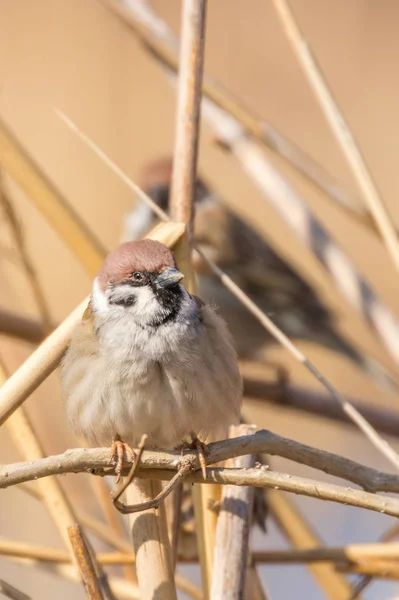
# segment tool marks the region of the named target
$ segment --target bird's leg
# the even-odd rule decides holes
[[[207,445],[199,439],[195,433],[191,432],[190,434],[191,438],[191,444],[188,445],[192,449],[196,449],[198,453],[198,457],[203,477],[206,478],[206,468],[207,464],[206,457],[209,453],[209,449]]]
[[[123,493],[133,480],[135,473],[139,465],[141,458],[145,445],[147,439],[147,435],[143,434],[139,443],[138,448],[137,454],[132,450],[134,456],[131,468],[127,477],[115,490],[113,494],[111,494],[114,506],[121,511],[124,505],[119,501],[119,499]]]
[[[133,449],[127,444],[123,442],[118,434],[117,434],[112,445],[112,458],[116,461],[116,465],[115,470],[117,476],[116,483],[119,483],[123,466],[123,462],[125,454],[132,463],[135,461],[136,455]]]
[[[206,468],[207,464],[206,457],[209,453],[209,449],[206,443],[202,442],[197,436],[194,432],[190,432],[191,441],[183,441],[182,443],[175,447],[175,449],[180,449],[183,457],[184,450],[197,450],[198,454],[198,458],[202,474],[206,479]]]

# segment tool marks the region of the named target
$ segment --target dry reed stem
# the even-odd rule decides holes
[[[366,544],[351,544],[341,547],[328,547],[320,546],[307,549],[303,549],[260,551],[253,553],[254,561],[258,563],[289,564],[323,562],[342,563],[357,563],[363,560],[382,559],[388,559],[397,561],[399,558],[399,543],[380,543]],[[277,501],[280,499],[280,494]]]
[[[249,134],[266,147],[284,158],[289,164],[330,198],[344,208],[350,216],[369,228],[376,232],[375,223],[359,201],[354,199],[342,189],[335,179],[318,162],[287,138],[271,124],[251,112],[212,78],[204,74],[203,94],[218,107],[233,116],[245,130]],[[113,0],[103,0],[103,4],[107,7],[122,20],[142,43],[144,48],[160,65],[164,71],[178,71],[178,42],[173,33],[146,1],[136,2],[128,0],[123,3]]]
[[[33,344],[40,344],[46,336],[46,329],[37,321],[0,309],[0,334],[26,341]]]
[[[25,566],[31,566],[40,568],[56,575],[78,583],[80,584],[79,574],[75,568],[68,564],[64,564],[52,561],[52,563],[41,559],[25,558],[19,558],[12,558],[16,562]],[[121,600],[142,600],[140,596],[136,585],[129,581],[116,577],[110,577],[109,582],[112,592]],[[183,592],[196,600],[203,600],[202,592],[199,588],[186,578],[178,574],[175,577],[177,587]]]
[[[214,485],[208,486],[198,485],[194,485],[192,490],[193,495],[197,545],[201,564],[202,585],[205,600],[209,597],[214,567],[214,554],[217,520],[217,516],[215,512],[210,509],[212,505],[220,500],[221,490],[220,486]],[[201,551],[203,557],[201,563]],[[205,570],[202,566],[205,565]]]
[[[14,558],[23,558],[48,562],[71,564],[71,553],[62,550],[30,543],[6,539],[0,539],[0,555],[2,556]],[[111,553],[118,557],[122,558],[126,556],[124,553]],[[108,556],[105,552],[105,559],[106,561]],[[100,559],[103,555],[99,554]],[[108,564],[107,562],[102,564]]]
[[[397,560],[399,552],[399,544],[351,544],[345,547],[331,548],[317,547],[307,550],[275,551],[255,552],[252,557],[252,563],[291,564],[304,564],[309,565],[313,572],[331,570],[331,578],[345,580],[333,570],[333,566],[323,563],[330,563],[337,564],[340,571],[368,573],[376,577],[397,577]],[[0,555],[10,558],[37,561],[37,564],[44,563],[49,563],[53,565],[61,565],[70,563],[70,557],[67,552],[9,540],[1,540],[0,545]],[[98,564],[105,565],[134,564],[134,557],[132,553],[115,553],[98,553],[96,557]],[[202,597],[198,589],[182,577],[176,577],[178,587],[194,597]],[[301,533],[302,525],[297,532],[300,536],[300,543],[307,543],[308,535],[306,531],[304,537]],[[329,590],[333,594],[332,598],[340,598],[335,584]],[[347,599],[350,589],[349,585],[345,583],[342,597]],[[259,595],[264,592],[261,585],[256,595],[259,600],[266,597]],[[284,518],[284,527],[290,521]],[[258,580],[257,587],[261,584]]]
[[[127,534],[119,514],[114,507],[110,496],[111,492],[105,480],[101,478],[91,478],[93,489],[107,522],[107,528],[111,530],[118,539],[125,539],[127,544],[130,546],[127,538]],[[123,569],[125,577],[133,583],[137,584],[137,577],[134,569],[127,564]]]
[[[353,590],[353,593],[349,600],[356,600],[361,592],[362,592],[371,584],[373,580],[371,576],[366,575],[355,583]],[[382,543],[390,542],[398,536],[399,530],[399,524],[397,522],[379,537],[379,542]]]
[[[181,526],[181,518],[183,494],[183,484],[179,483],[175,488],[168,498],[166,499],[165,504],[167,516],[168,534],[171,546],[172,566],[175,571],[178,552],[178,545]]]
[[[355,563],[340,565],[336,565],[337,571],[348,573],[354,573],[366,575],[370,577],[388,579],[399,580],[399,566],[397,562],[379,560],[375,561],[364,560],[362,562],[354,564]]]
[[[38,279],[37,273],[26,246],[24,233],[20,222],[18,218],[12,202],[5,190],[2,174],[0,172],[0,203],[7,218],[21,261],[30,284],[31,289],[38,309],[43,328],[44,328],[47,334],[52,328],[50,313],[45,295]]]
[[[64,352],[65,352],[71,336],[75,328],[80,321],[89,299],[85,299],[63,322],[28,358],[19,368],[4,384],[0,389],[0,425],[2,425],[8,418],[53,371],[58,365]]]
[[[43,502],[57,528],[59,533],[70,553],[73,556],[67,533],[67,527],[76,522],[76,518],[72,507],[55,477],[51,477],[38,481],[37,484],[42,496]],[[29,461],[43,459],[44,453],[26,414],[22,408],[18,409],[7,422],[7,430],[15,446],[24,459]],[[6,374],[0,360],[0,385],[6,380]]]
[[[128,547],[130,548],[130,544],[127,539],[127,533],[124,527],[120,514],[116,511],[111,498],[111,491],[104,479],[95,477],[90,479],[91,486],[96,496],[101,509],[105,517],[107,525],[107,529],[112,531],[117,539],[125,539]],[[137,579],[134,568],[126,565],[123,570],[125,577],[137,585]],[[82,445],[85,447],[90,447],[84,439]]]
[[[101,261],[106,252],[104,248],[69,205],[58,191],[48,180],[24,149],[19,144],[13,135],[0,119],[0,164],[5,170],[34,203],[37,208],[44,214],[60,237],[72,250],[87,269],[88,273],[93,276],[97,273],[99,260]]]
[[[399,502],[397,498],[384,496],[338,485],[325,483],[318,480],[303,478],[284,473],[274,472],[268,472],[264,469],[257,468],[250,470],[214,468],[207,468],[205,479],[199,472],[187,475],[186,480],[192,483],[201,483],[225,485],[251,486],[276,489],[315,498],[321,500],[330,501],[365,509],[396,517],[399,516]],[[144,469],[138,473],[137,479],[171,480],[173,473],[170,469]],[[78,466],[69,472],[81,472],[87,470],[87,461],[81,471]],[[107,470],[104,474],[114,474],[114,472]],[[95,469],[96,462],[92,462],[92,468]],[[13,464],[9,473],[13,475]],[[101,469],[96,469],[100,475]],[[134,512],[138,514],[139,508]]]
[[[113,532],[118,539],[125,539],[127,544],[130,545],[127,538],[127,534],[120,516],[114,507],[110,496],[111,492],[106,482],[101,478],[92,478],[91,481],[93,485],[94,494],[95,493],[106,520],[108,528]],[[137,583],[137,578],[134,569],[125,566],[124,571],[125,577],[134,583]]]
[[[257,568],[252,559],[247,568],[246,579],[246,586],[244,599],[248,600],[271,600],[262,582]]]
[[[60,535],[67,547],[70,549],[67,527],[76,523],[76,517],[72,506],[64,493],[55,476],[38,480],[37,485],[41,493],[42,500],[52,519],[57,528]],[[44,457],[43,450],[22,407],[11,416],[6,425],[9,434],[14,444],[24,459],[31,461]]]
[[[388,496],[381,496],[370,492],[399,492],[399,477],[369,468],[339,456],[309,447],[265,431],[260,431],[253,435],[211,444],[208,464],[219,462],[240,455],[256,453],[267,453],[276,454],[350,480],[368,490],[367,492],[341,486],[269,471],[263,467],[245,470],[241,469],[208,468],[205,481],[199,471],[186,475],[188,481],[273,488],[308,496],[364,508],[394,516],[399,516],[399,499]],[[81,449],[70,450],[63,454],[28,463],[20,463],[0,468],[0,488],[4,488],[34,479],[67,472],[93,472],[99,475],[114,474],[114,467],[111,463],[111,452],[109,448],[87,450]],[[173,477],[180,464],[180,455],[161,451],[147,452],[143,454],[138,477],[169,480]],[[195,461],[199,469],[198,455],[188,453],[185,459]]]
[[[197,485],[192,488],[193,501],[196,526],[196,536],[201,568],[202,584],[205,600],[208,598],[213,566],[213,557],[216,526],[216,515],[209,508],[209,503],[221,496],[217,486],[203,486]],[[190,293],[196,293],[195,275],[192,264],[188,235],[185,235],[176,248],[175,254],[177,262],[181,271],[185,274],[185,286]]]
[[[248,487],[242,487],[224,486],[222,494],[221,507],[217,523],[215,546],[214,565],[210,596],[211,600],[243,600],[246,582],[246,576],[249,548],[249,536],[251,523],[254,494],[254,488]],[[255,466],[255,455],[245,455],[226,461],[226,468],[239,468],[246,469]],[[249,436],[255,433],[255,425],[245,425],[230,427],[229,438],[245,435]]]
[[[205,31],[207,0],[184,0],[182,8],[181,21],[182,41],[179,56],[178,92],[173,166],[170,209],[172,219],[186,223],[187,231],[184,241],[177,250],[176,258],[188,281],[188,290],[195,294],[195,281],[191,258],[191,248],[193,239],[194,195],[197,167],[197,160],[199,137],[201,97],[205,42]],[[215,516],[208,509],[208,503],[212,499],[214,490],[194,485],[193,492],[194,509],[197,527],[197,538],[204,594],[208,598],[213,567],[213,553],[216,522]],[[173,548],[177,544],[177,540],[173,540]]]
[[[179,67],[175,139],[170,209],[172,220],[183,222],[187,224],[190,239],[193,232],[194,202],[194,190],[196,178],[199,135],[201,96],[205,41],[205,31],[207,0],[185,0],[183,4],[181,22],[182,39],[179,60]]]
[[[335,454],[306,445],[265,430],[259,430],[255,434],[208,444],[207,465],[215,464],[225,460],[247,454],[261,454],[276,455],[327,473],[351,482],[370,492],[384,492],[399,493],[399,475],[383,472]],[[0,489],[55,474],[96,470],[97,475],[114,474],[114,465],[112,461],[112,452],[110,448],[78,448],[69,450],[61,454],[33,461],[0,466]],[[179,470],[182,458],[181,451],[158,450],[144,450],[140,463],[139,473],[142,477],[148,469],[169,471],[168,480]],[[200,468],[197,452],[185,452],[184,457]],[[124,473],[128,472],[130,464],[126,463]],[[189,474],[188,479],[194,476]]]
[[[148,198],[147,202],[151,205],[152,209],[159,218],[165,221],[169,221],[170,219],[168,215],[150,198],[142,191],[140,187],[131,180],[114,162],[110,160],[106,153],[99,148],[90,138],[77,128],[76,124],[70,119],[62,111],[57,108],[53,108],[56,114],[67,126],[70,129],[80,137],[85,143],[110,169],[119,178],[141,199]]]
[[[349,127],[343,116],[307,41],[301,31],[287,0],[273,0],[288,40],[307,80],[346,158],[371,213],[378,227],[387,249],[398,271],[399,271],[399,244],[397,234],[392,221],[363,156]]]
[[[139,513],[130,514],[129,518],[132,530],[133,546],[135,557],[137,577],[141,600],[153,600],[158,597],[172,600],[177,599],[172,563],[171,550],[167,532],[166,515],[165,507],[162,503],[158,510],[152,509]],[[128,504],[136,504],[147,501],[152,498],[161,491],[161,482],[150,480],[141,480],[135,479],[127,489],[125,493]]]
[[[295,548],[304,549],[320,547],[320,539],[309,522],[300,512],[295,505],[292,499],[285,494],[274,490],[268,490],[268,503],[271,513],[285,537]],[[328,598],[332,600],[348,600],[351,593],[351,586],[344,576],[336,572],[333,566],[329,564],[314,564],[310,563],[308,566],[310,573]]]
[[[34,568],[38,568],[44,571],[76,583],[81,585],[81,581],[79,573],[76,568],[66,564],[60,564],[33,559],[15,558],[14,561],[24,567],[29,566]],[[109,582],[112,592],[117,596],[118,600],[141,600],[136,586],[132,582],[120,578],[114,577],[109,579]]]
[[[203,486],[193,486],[192,494],[194,511],[196,534],[196,540],[197,544],[199,561],[201,568],[201,574],[202,588],[205,600],[209,599],[209,595],[212,573],[212,568],[213,560],[212,556],[214,545],[215,519],[212,520],[212,515],[208,503],[212,496],[207,494]]]
[[[349,418],[353,421],[369,440],[395,467],[399,469],[399,456],[395,451],[375,430],[366,420],[334,387],[324,376],[271,320],[233,281],[233,280],[200,250],[196,247],[196,251],[220,280],[258,320],[267,331],[282,345],[289,351],[291,355],[316,377],[331,395],[334,400],[338,402]],[[372,297],[374,302],[378,305],[377,313],[381,319],[377,323],[383,325],[383,331],[389,336],[389,340],[393,342],[392,329],[396,329],[395,322],[392,316],[385,311],[385,307],[372,294],[370,288],[367,288],[367,298]],[[98,156],[104,157],[108,165],[113,165],[114,170],[121,171],[88,137],[79,130],[77,126],[66,117],[61,115],[64,120],[84,142],[94,149]],[[224,135],[230,130],[229,137],[233,133],[233,138],[229,138],[231,143],[235,142],[237,132],[235,125],[231,131],[231,122],[226,130],[222,128]],[[155,203],[143,192],[139,196],[151,206]],[[240,153],[242,160],[248,159],[247,152],[243,152],[242,144],[240,142]],[[399,349],[396,337],[392,349]],[[126,174],[122,173],[125,181],[131,181]],[[280,175],[272,171],[272,179],[275,175],[280,180]],[[257,149],[252,148],[248,149],[249,155]],[[345,282],[348,283],[347,276],[349,272],[345,271]],[[220,123],[216,119],[215,126],[219,127]],[[1,408],[1,392],[0,394],[0,410]],[[398,340],[399,338],[399,323],[398,325]],[[285,200],[284,194],[281,200]],[[370,319],[373,313],[369,313]],[[397,357],[399,361],[399,351]]]
[[[68,533],[80,573],[81,578],[88,600],[104,600],[104,596],[102,592],[101,585],[93,565],[92,558],[85,540],[79,526],[76,525],[68,527]]]
[[[340,547],[322,547],[312,531],[310,535],[312,539],[308,547],[298,547],[288,550],[272,550],[251,552],[251,563],[289,564],[306,564],[322,562],[337,563],[359,563],[364,560],[388,560],[397,561],[399,557],[399,543],[376,543],[350,544]],[[71,563],[71,556],[67,551],[8,539],[0,539],[0,555],[5,557],[22,558],[65,564]],[[135,557],[130,547],[128,552],[97,552],[96,557],[98,563],[106,566],[119,565],[131,565],[135,563]],[[292,541],[305,541],[309,536],[308,532],[304,532],[302,522],[298,525],[297,518],[289,536],[285,530],[284,533]],[[279,524],[283,515],[285,526],[291,518],[292,511],[287,519],[287,512],[277,514]],[[177,559],[182,563],[193,563],[195,559],[187,559],[183,556]],[[283,494],[272,494],[278,503]],[[275,515],[273,502],[272,510]],[[286,497],[283,502],[285,506]]]
[[[64,551],[11,540],[2,540],[0,544],[0,555],[6,558],[12,559],[19,563],[32,566],[46,569],[60,576],[80,583],[78,572],[71,565],[71,559],[68,553]],[[123,564],[132,565],[136,562],[129,543],[129,553],[97,553],[95,556],[99,565],[110,566],[125,565]],[[135,598],[139,599],[137,586],[130,582],[118,578],[110,577],[109,582],[114,593],[119,597],[131,599]],[[178,574],[175,577],[177,587],[182,591],[199,600],[203,599],[202,594],[199,588],[186,578]]]
[[[63,563],[67,564],[71,563],[71,555],[66,551],[18,541],[5,539],[0,539],[0,555],[15,558],[23,558],[54,563]],[[128,552],[104,552],[95,554],[98,562],[103,565],[131,565],[135,563],[135,560],[130,543]]]
[[[252,376],[250,373],[246,374],[246,369],[241,367],[244,385],[244,396],[256,400],[261,400],[267,403],[275,404],[287,409],[299,410],[318,417],[336,421],[352,427],[356,426],[353,421],[349,421],[339,405],[329,395],[321,393],[312,389],[295,386],[280,381],[277,377],[265,376],[261,378]],[[387,410],[358,399],[350,398],[350,402],[355,408],[377,431],[395,437],[399,436],[399,412],[395,410]]]
[[[0,594],[12,600],[31,600],[30,596],[27,595],[14,587],[3,580],[0,580]]]

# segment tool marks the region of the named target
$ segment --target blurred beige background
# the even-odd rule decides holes
[[[126,27],[97,0],[0,0],[0,115],[53,182],[109,250],[118,243],[124,214],[134,202],[131,192],[58,120],[53,107],[61,108],[133,178],[148,159],[173,151],[175,91]],[[398,85],[397,78],[399,4],[394,1],[290,0],[341,107],[350,124],[394,219],[399,223],[399,203],[397,199],[397,157],[399,153]],[[360,196],[337,146],[287,44],[270,1],[210,0],[208,11],[206,69],[246,105],[279,128],[331,171],[356,197]],[[216,147],[207,127],[201,129],[200,170],[228,202],[244,216],[248,203],[259,217],[254,225],[317,287],[337,314],[343,331],[388,366],[394,367],[385,352],[354,311],[346,306],[314,259],[309,256],[229,156]],[[78,262],[12,181],[6,180],[26,233],[29,249],[55,321],[60,321],[90,291],[90,280]],[[370,280],[393,310],[398,306],[397,275],[382,245],[360,226],[353,223],[280,161],[273,157]],[[247,406],[251,419],[260,426],[385,469],[390,467],[351,429],[253,402]],[[351,541],[375,541],[392,520],[377,515],[302,499],[298,503],[330,545]],[[43,544],[62,545],[42,507],[18,491],[9,489],[0,495],[0,535]],[[77,443],[66,432],[56,375],[29,399],[27,406],[49,454]],[[341,391],[396,409],[397,398],[376,388],[357,371],[333,355],[305,344],[301,345]],[[36,598],[83,598],[83,591],[50,575],[0,559],[0,575]],[[263,570],[273,600],[290,596],[317,600],[323,597],[303,568],[277,567]],[[30,291],[19,269],[5,260],[0,260],[0,306],[32,316],[37,314]],[[11,370],[17,368],[32,348],[0,337],[0,350]],[[156,0],[151,4],[178,33],[180,2]],[[290,367],[294,381],[313,385],[312,379],[277,348],[269,352]],[[393,584],[375,584],[364,597],[386,599],[399,592]],[[1,463],[19,459],[3,428],[0,432]],[[77,500],[80,488],[86,490],[82,500],[90,506],[91,494],[87,484],[75,476],[69,489]],[[256,538],[257,546],[283,546],[274,528],[266,541]],[[276,460],[272,464],[304,475],[309,470]],[[6,228],[0,223],[1,242],[7,244]],[[301,588],[301,596],[290,593]]]

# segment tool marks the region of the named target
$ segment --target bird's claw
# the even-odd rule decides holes
[[[206,478],[206,470],[207,462],[206,458],[209,453],[209,449],[207,445],[199,439],[196,435],[192,433],[191,435],[192,441],[190,447],[197,450],[198,454],[198,459],[200,464],[201,472],[205,480]]]
[[[129,445],[125,443],[118,437],[115,440],[112,445],[112,458],[116,461],[115,472],[117,476],[116,483],[119,483],[123,467],[123,463],[125,456],[133,463],[136,459],[136,455],[133,449]]]

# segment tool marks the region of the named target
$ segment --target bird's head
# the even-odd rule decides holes
[[[173,254],[168,247],[157,241],[147,239],[133,242],[125,242],[107,256],[93,285],[92,300],[93,313],[103,318],[118,318],[127,314],[142,325],[157,326],[172,319],[178,312],[184,291],[180,283],[184,276],[177,268]]]
[[[170,208],[170,190],[172,177],[173,165],[172,159],[168,157],[162,157],[149,162],[143,167],[138,175],[138,181],[139,185],[152,200],[164,211],[169,214]],[[149,205],[145,202],[139,201],[135,206],[133,210],[128,213],[125,218],[125,230],[122,238],[127,241],[139,239],[145,236],[158,222],[158,218]],[[210,193],[205,183],[199,178],[196,179],[194,190],[194,195],[197,209],[201,208],[205,205]]]

